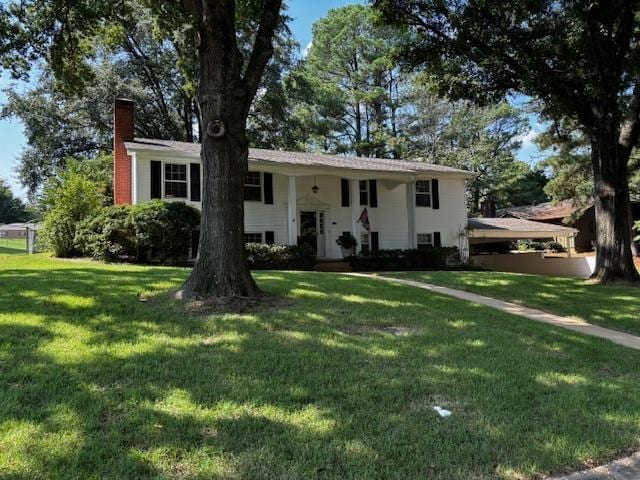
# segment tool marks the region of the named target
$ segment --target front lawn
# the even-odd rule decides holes
[[[335,478],[523,479],[606,460],[640,444],[640,352],[415,288],[335,274],[262,272],[255,275],[263,290],[285,297],[291,304],[259,313],[202,317],[186,313],[164,293],[180,284],[188,270],[114,265],[54,260],[39,255],[3,257],[0,263],[0,470],[2,478],[248,478]],[[451,410],[454,416],[441,420],[432,409],[435,404]]]
[[[580,278],[556,277],[498,272],[461,272],[437,271],[435,272],[406,272],[389,274],[389,276],[409,279],[446,286],[505,300],[565,316],[576,317],[591,323],[640,335],[640,287],[593,285]]]
[[[26,253],[26,239],[10,238],[0,238],[0,255],[7,255],[22,254]]]

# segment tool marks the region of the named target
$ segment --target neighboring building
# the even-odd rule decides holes
[[[459,247],[464,257],[468,250],[466,231],[465,181],[474,176],[470,172],[426,163],[388,159],[357,158],[295,152],[249,149],[249,171],[245,185],[245,233],[247,242],[295,244],[301,233],[316,233],[318,257],[334,259],[342,256],[335,239],[347,231],[358,239],[359,249],[403,249],[442,245]],[[134,138],[134,104],[118,98],[115,105],[114,122],[114,197],[115,204],[140,203],[156,198],[172,201],[184,201],[199,208],[202,188],[199,144],[151,139]],[[359,220],[366,207],[371,231],[365,230]]]
[[[592,201],[584,205],[578,205],[574,200],[565,200],[555,204],[548,202],[536,205],[505,208],[497,210],[496,216],[500,218],[514,218],[569,227],[579,231],[574,239],[575,250],[580,253],[595,250],[596,234],[595,209]]]
[[[570,227],[579,230],[574,240],[575,250],[580,253],[594,251],[597,239],[596,232],[596,223],[595,208],[592,199],[582,206],[570,199],[556,203],[548,202],[536,205],[505,208],[497,210],[496,216],[500,218],[515,218]],[[633,221],[640,221],[640,201],[631,201],[631,209]]]

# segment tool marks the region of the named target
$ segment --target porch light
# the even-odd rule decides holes
[[[311,189],[312,189],[313,194],[317,194],[319,190],[319,188],[317,184],[317,179],[318,178],[314,177],[314,184]]]

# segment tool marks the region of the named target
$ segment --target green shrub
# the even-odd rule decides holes
[[[200,223],[200,211],[182,202],[166,202],[155,200],[150,202],[133,206],[118,206],[105,208],[97,215],[82,223],[76,236],[76,246],[84,254],[100,260],[112,261],[116,260],[141,262],[155,260],[165,263],[173,263],[187,258],[192,237]]]
[[[531,251],[531,250],[538,251],[545,251],[545,244],[541,242],[530,240],[519,240],[517,243],[517,248],[520,252]]]
[[[245,247],[247,254],[247,259],[251,270],[313,270],[315,265],[316,257],[314,249],[307,244],[297,246],[260,244],[256,243],[247,243]]]
[[[79,225],[75,239],[76,247],[80,252],[97,260],[109,261],[120,260],[135,260],[137,256],[137,246],[129,223],[130,207],[122,205],[104,208],[95,216],[86,220]]]
[[[40,237],[46,248],[51,249],[56,257],[70,257],[77,253],[75,246],[76,229],[83,220],[94,215],[99,211],[103,198],[97,183],[83,175],[74,171],[60,171],[56,176],[49,179],[44,188],[40,203],[41,208],[44,213],[43,222],[43,230]]]
[[[416,270],[442,268],[452,264],[460,264],[460,259],[459,252],[457,247],[430,247],[432,248],[403,250],[382,250],[366,252],[362,252],[356,255],[349,257],[350,264],[354,271],[379,271],[402,270]]]
[[[545,251],[557,253],[564,252],[566,251],[566,248],[560,243],[556,241],[550,241],[544,243],[544,247]]]

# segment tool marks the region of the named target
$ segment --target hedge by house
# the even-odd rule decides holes
[[[165,263],[173,263],[187,259],[193,236],[200,223],[200,211],[182,202],[165,202],[158,199],[150,202],[132,206],[124,205],[104,208],[96,215],[79,224],[75,239],[76,248],[83,254],[103,261],[130,261],[141,262],[155,260]]]
[[[295,246],[283,245],[273,245],[253,243],[246,244],[247,258],[250,269],[255,270],[313,270],[316,262],[316,255],[314,249],[307,244],[303,244]]]
[[[460,257],[458,247],[430,247],[432,248],[401,250],[381,250],[366,252],[362,252],[356,255],[349,257],[349,261],[354,271],[381,271],[404,270],[416,270],[442,268],[454,264],[460,264]]]

